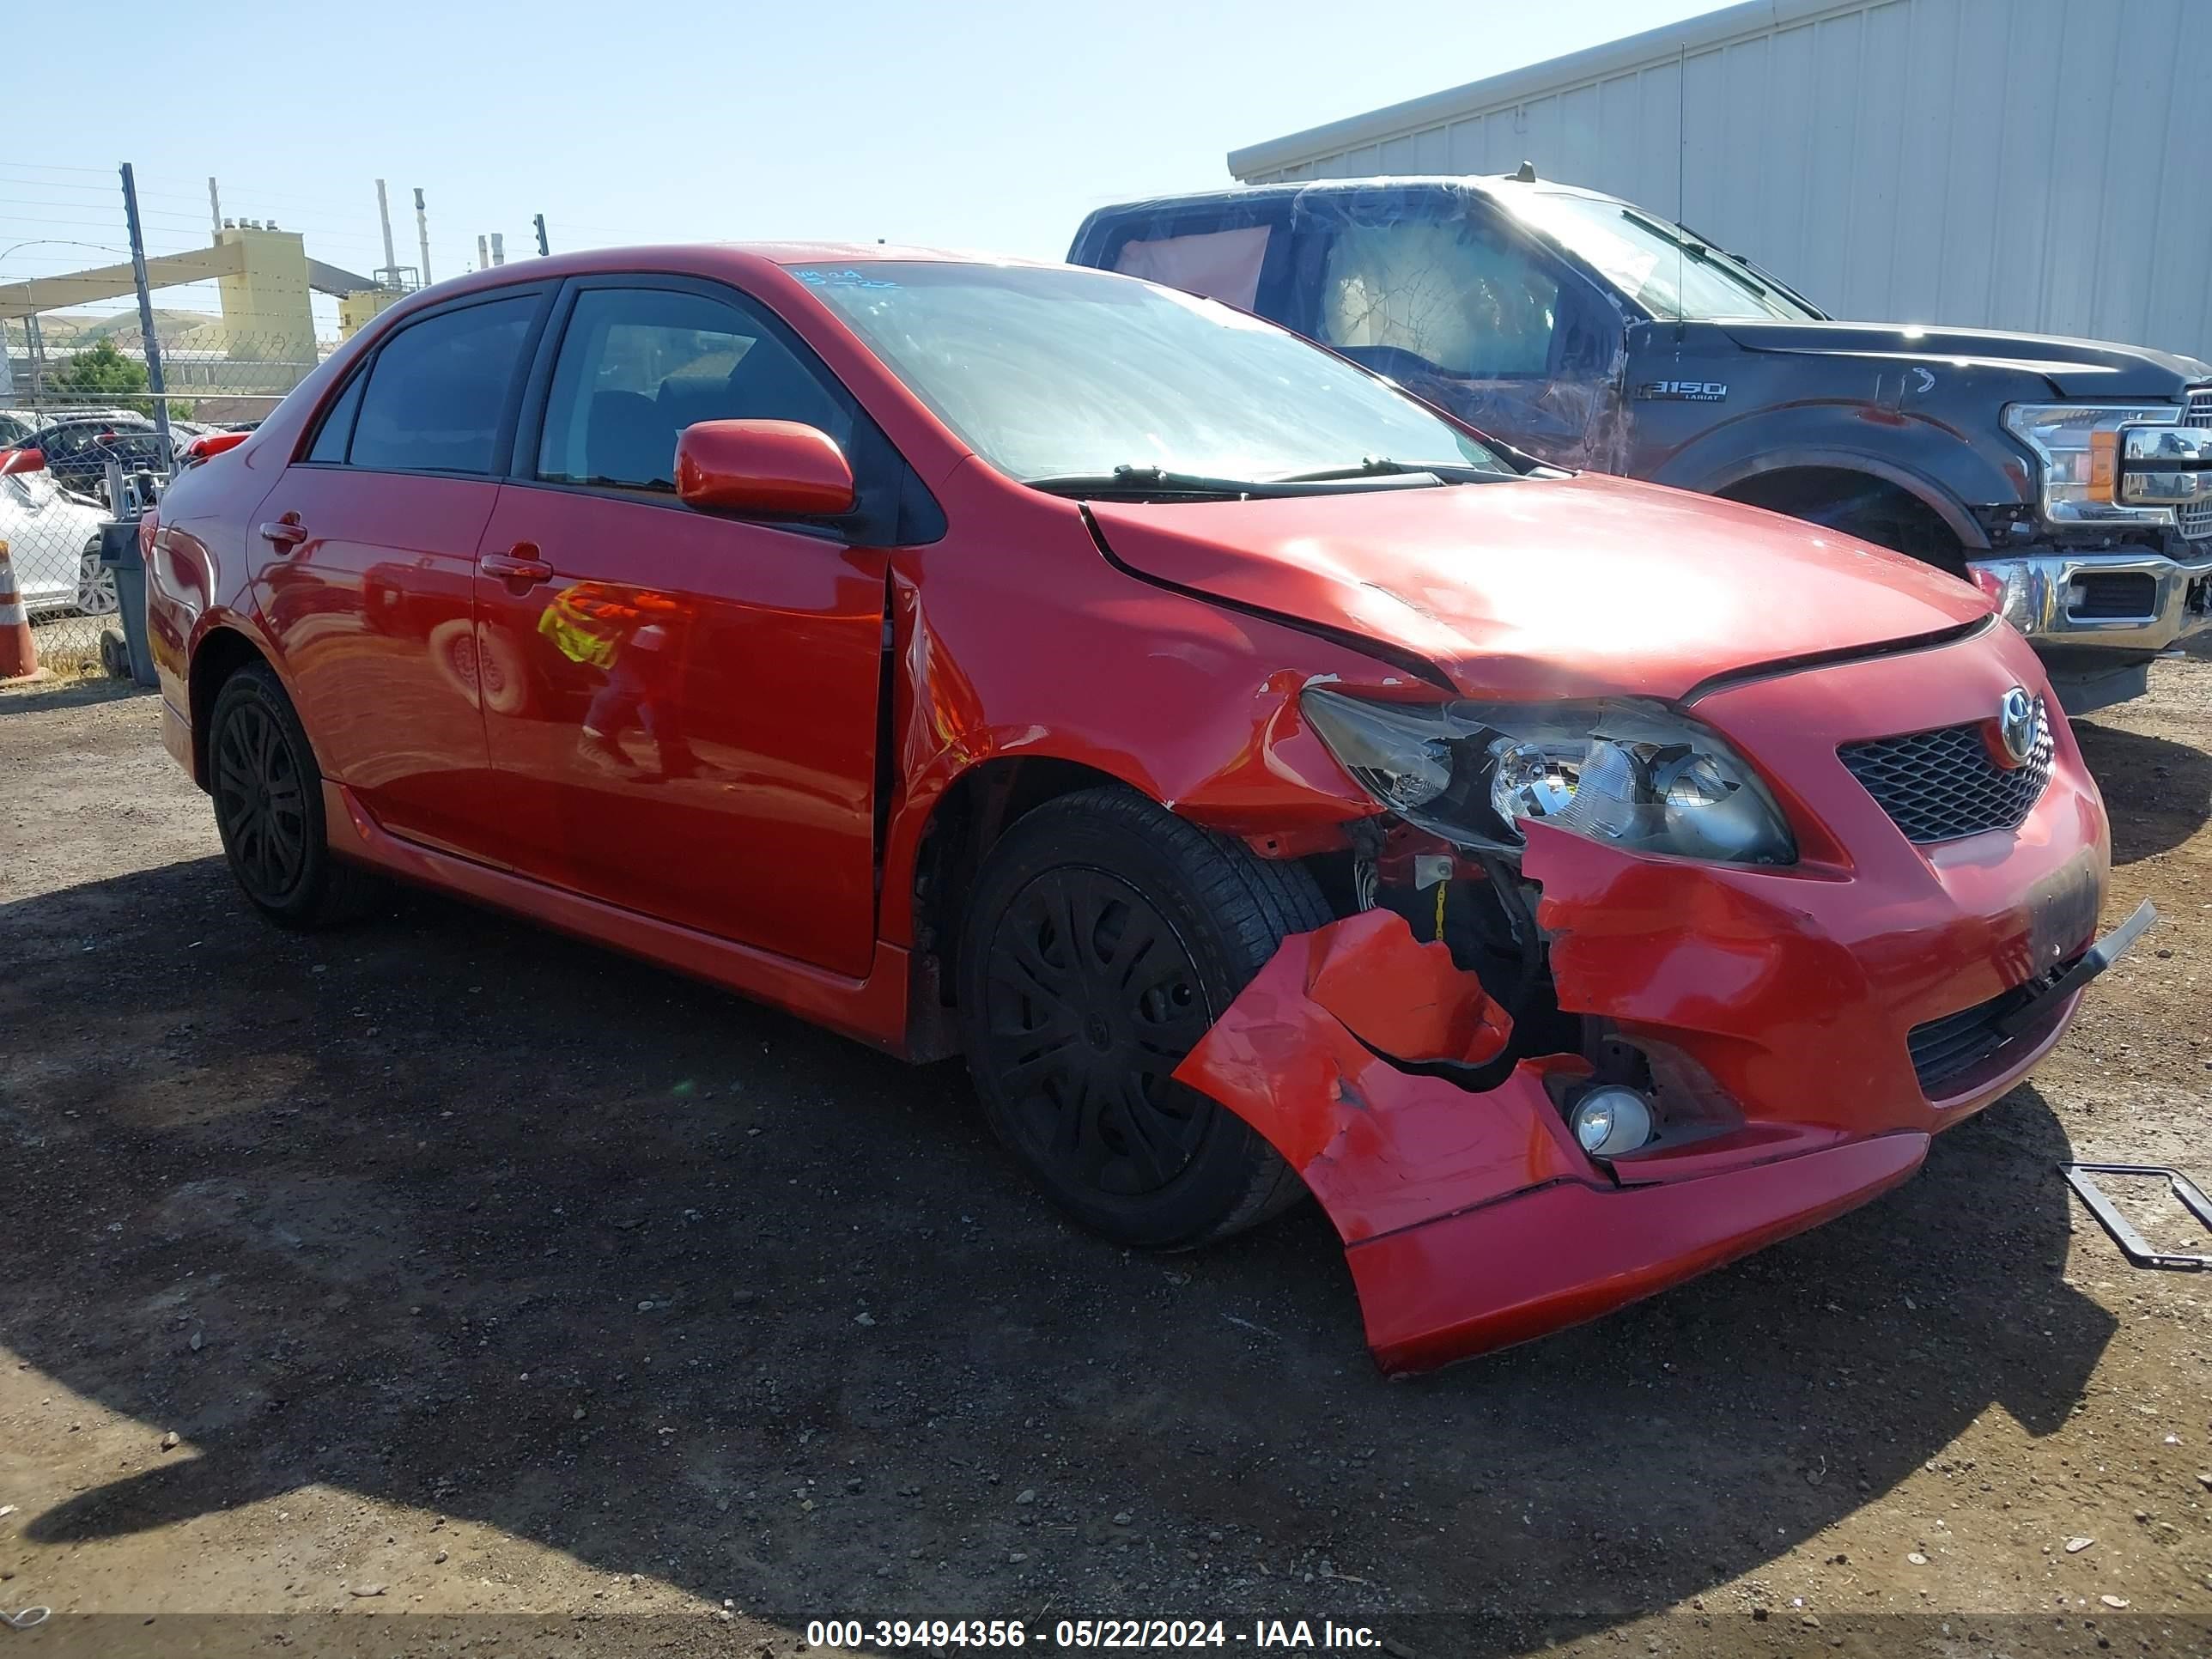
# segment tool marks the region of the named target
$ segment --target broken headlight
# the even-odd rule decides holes
[[[1732,863],[1774,865],[1795,862],[1795,842],[1778,804],[1751,767],[1714,732],[1656,703],[1627,700],[1530,705],[1385,702],[1317,688],[1303,694],[1302,709],[1333,753],[1374,798],[1408,822],[1457,843],[1516,846],[1531,819],[1634,851]]]

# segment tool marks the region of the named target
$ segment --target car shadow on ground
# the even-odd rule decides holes
[[[2062,1282],[2069,1228],[2058,1124],[2030,1087],[1941,1140],[1922,1176],[1865,1210],[1595,1325],[1409,1383],[1375,1375],[1335,1238],[1313,1209],[1206,1254],[1159,1260],[1113,1249],[1056,1220],[988,1139],[957,1067],[917,1071],[687,981],[435,898],[410,897],[356,929],[303,939],[252,920],[211,859],[22,901],[0,911],[0,1028],[35,1033],[35,1049],[0,1056],[0,1159],[11,1167],[0,1340],[40,1373],[146,1426],[145,1452],[112,1479],[25,1518],[36,1545],[91,1544],[321,1484],[483,1522],[606,1571],[647,1574],[793,1629],[825,1614],[1189,1612],[1396,1620],[1459,1632],[1423,1651],[1502,1652],[1665,1607],[1759,1565],[1888,1490],[1996,1403],[2039,1437],[2065,1421],[2114,1328],[2109,1315]],[[401,1600],[429,1558],[406,1545],[379,1570]]]
[[[2075,725],[2075,735],[2091,773],[2106,793],[2112,818],[2112,855],[2115,865],[2125,865],[2181,847],[2212,817],[2212,756],[2193,745],[2084,720]]]
[[[151,688],[142,688],[129,681],[103,677],[52,678],[0,690],[0,714],[26,715],[58,708],[117,701],[139,696],[155,696]]]

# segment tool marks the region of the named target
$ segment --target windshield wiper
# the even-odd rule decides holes
[[[1276,476],[1270,483],[1304,483],[1360,480],[1372,478],[1431,477],[1446,484],[1504,481],[1513,475],[1460,463],[1441,462],[1402,463],[1386,457],[1366,457],[1355,465],[1316,470]]]
[[[1029,488],[1073,496],[1105,495],[1139,498],[1241,500],[1336,493],[1345,488],[1428,488],[1437,483],[1434,469],[1425,467],[1358,467],[1262,479],[1239,479],[1178,471],[1155,466],[1123,464],[1107,472],[1051,475],[1022,480]]]
[[[1162,495],[1241,499],[1267,488],[1258,480],[1226,478],[1123,463],[1105,472],[1048,475],[1022,480],[1029,487],[1052,493],[1075,495]]]

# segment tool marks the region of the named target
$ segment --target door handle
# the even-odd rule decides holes
[[[533,544],[520,544],[509,554],[487,554],[479,558],[479,568],[485,574],[505,580],[534,584],[550,581],[555,574],[551,565],[537,556],[538,550]]]
[[[281,551],[289,551],[309,539],[310,532],[301,522],[297,513],[286,513],[278,520],[262,523],[258,527],[259,536]]]

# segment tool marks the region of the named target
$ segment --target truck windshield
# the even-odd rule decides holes
[[[994,468],[1019,480],[1065,482],[1155,469],[1201,481],[1288,479],[1291,475],[1332,474],[1344,489],[1436,464],[1455,482],[1519,477],[1519,470],[1412,398],[1291,333],[1215,301],[1125,276],[1079,269],[947,262],[875,261],[798,267],[793,270],[938,416]]]
[[[1697,320],[1773,318],[1791,320],[1819,320],[1820,314],[1780,283],[1694,235],[1618,201],[1552,190],[1501,190],[1494,198],[1532,228],[1557,240],[1655,317]]]

